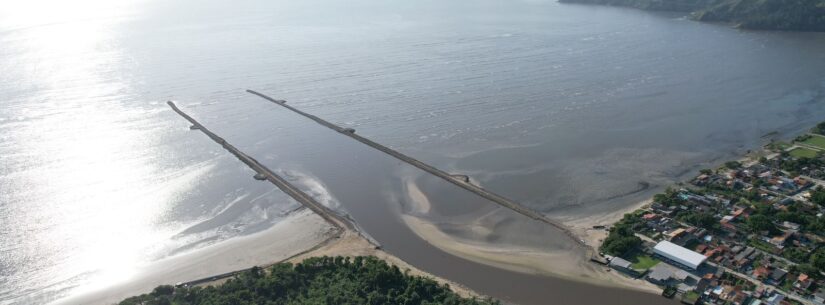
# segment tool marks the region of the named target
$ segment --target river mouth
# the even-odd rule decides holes
[[[325,192],[334,200],[340,212],[348,214],[364,232],[380,243],[383,249],[424,271],[462,284],[480,293],[518,304],[545,304],[548,295],[563,299],[603,304],[622,304],[628,300],[636,300],[645,304],[669,303],[649,289],[642,291],[628,287],[587,261],[585,249],[559,229],[516,213],[465,190],[307,120],[289,119],[295,131],[283,134],[279,139],[284,146],[303,141],[322,142],[335,150],[318,151],[308,156],[298,151],[281,153],[274,159],[263,158],[262,163],[272,168],[278,165],[283,172],[299,171],[324,181]],[[600,294],[584,298],[580,295],[592,289],[600,289]],[[497,285],[499,279],[503,277],[519,285]],[[276,117],[285,118],[290,114],[280,113]]]
[[[799,133],[825,118],[825,34],[740,31],[726,26],[693,22],[677,16],[617,8],[560,4],[552,0],[352,1],[306,0],[102,1],[86,0],[52,6],[17,1],[26,11],[0,9],[0,157],[0,303],[23,304],[46,303],[72,294],[77,288],[114,279],[127,280],[135,267],[272,229],[299,205],[272,187],[258,181],[236,160],[183,124],[163,103],[172,100],[250,155],[295,181],[313,195],[346,212],[393,253],[419,267],[506,300],[540,303],[559,296],[559,303],[605,303],[636,292],[581,293],[602,288],[483,265],[440,250],[457,243],[481,247],[511,247],[525,252],[567,250],[565,240],[507,215],[507,211],[474,198],[371,151],[243,92],[246,88],[258,90],[451,173],[466,174],[479,185],[569,224],[629,209],[672,182],[759,146],[768,134],[779,138]],[[430,213],[409,214],[406,184],[411,178],[431,203]],[[436,247],[410,229],[404,215],[416,217],[449,244]]]

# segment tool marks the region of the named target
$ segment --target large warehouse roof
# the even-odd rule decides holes
[[[688,249],[667,241],[660,241],[654,248],[655,253],[685,266],[695,269],[705,261],[706,257],[703,255]]]

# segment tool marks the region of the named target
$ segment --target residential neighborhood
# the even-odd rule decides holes
[[[820,124],[811,133],[798,137],[792,143],[772,142],[762,151],[742,161],[731,161],[716,169],[704,169],[692,180],[670,188],[654,197],[651,204],[626,216],[610,228],[608,237],[603,241],[601,250],[609,262],[609,267],[631,277],[644,279],[663,288],[663,295],[675,298],[686,304],[718,304],[769,305],[790,304],[825,305],[825,180],[825,124]]]

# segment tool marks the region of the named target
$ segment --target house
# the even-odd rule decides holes
[[[736,218],[732,215],[728,215],[723,217],[720,221],[721,228],[725,231],[726,231],[730,233],[734,233],[738,232],[736,227],[733,223],[734,218]]]
[[[766,300],[765,304],[770,305],[778,305],[784,300],[785,296],[781,294],[777,293],[773,295]]]
[[[803,295],[808,293],[808,291],[811,286],[813,282],[813,280],[809,278],[809,276],[803,273],[798,276],[796,281],[793,284],[793,290]]]
[[[787,274],[787,271],[779,268],[775,268],[771,273],[769,277],[769,281],[776,285],[781,284],[783,280],[784,280]]]
[[[783,227],[794,231],[799,231],[800,227],[800,225],[792,222],[786,221],[785,220],[782,224]]]
[[[667,264],[660,263],[653,267],[646,277],[649,282],[659,285],[667,286],[668,285],[678,285],[682,287],[690,287],[687,285],[682,285],[689,283],[695,284],[689,274],[689,273],[683,270],[675,268]]]
[[[650,273],[646,277],[650,282],[659,285],[666,285],[672,280],[673,276],[675,270],[671,268],[664,264],[658,264],[652,268]]]
[[[626,260],[619,257],[615,257],[610,260],[609,265],[611,267],[616,270],[630,274],[636,276],[637,272],[632,268],[632,263]]]
[[[753,272],[752,276],[757,279],[761,281],[765,280],[770,274],[770,272],[767,267],[761,266],[756,268]]]
[[[686,232],[686,229],[684,228],[678,228],[666,234],[668,237],[668,239],[672,241],[672,240],[681,236]]]
[[[784,245],[787,240],[794,233],[791,231],[787,231],[789,232],[785,232],[781,235],[774,237],[770,239],[770,243],[777,247],[781,249],[784,248]]]
[[[734,261],[739,262],[748,259],[748,258],[756,249],[749,247],[745,248],[745,251],[739,252],[733,259]]]
[[[648,213],[642,216],[642,218],[646,221],[650,221],[659,219],[661,216],[657,214],[653,213]]]

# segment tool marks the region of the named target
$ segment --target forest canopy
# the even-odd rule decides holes
[[[476,305],[499,304],[498,301],[463,298],[451,291],[449,285],[441,285],[429,278],[411,275],[375,257],[317,257],[307,259],[297,264],[279,263],[267,270],[255,267],[220,285],[203,287],[189,287],[159,286],[150,293],[125,299],[119,305],[218,305],[231,304],[235,305],[328,304],[393,304],[416,305],[421,304]]]
[[[808,31],[825,31],[825,0],[558,0],[562,2],[610,5],[632,7],[649,10],[690,12],[693,19],[712,22],[725,22],[732,23],[741,28],[763,30]]]

